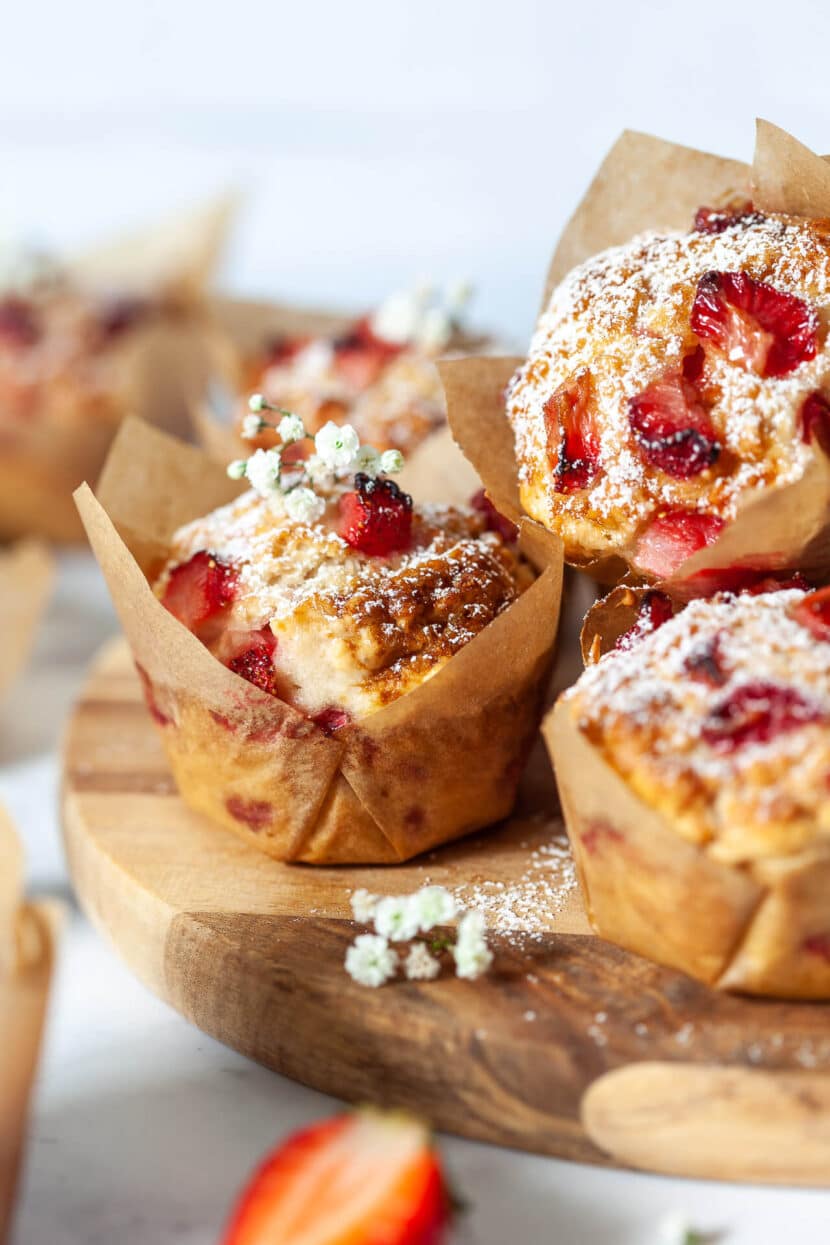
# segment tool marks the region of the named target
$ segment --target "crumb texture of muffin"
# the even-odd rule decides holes
[[[583,564],[618,556],[648,576],[664,577],[695,552],[713,543],[750,496],[800,480],[814,456],[830,450],[830,229],[827,222],[758,212],[749,205],[720,213],[701,211],[690,233],[648,233],[602,253],[573,270],[553,294],[538,323],[526,362],[509,387],[507,407],[515,438],[522,502],[527,513],[562,536],[568,560]]]

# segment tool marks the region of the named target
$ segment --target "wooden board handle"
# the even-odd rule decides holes
[[[644,1061],[609,1072],[593,1083],[582,1098],[582,1122],[592,1141],[615,1158],[632,1166],[666,1174],[723,1180],[830,1187],[830,1074]]]

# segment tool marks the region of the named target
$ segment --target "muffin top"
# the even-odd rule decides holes
[[[798,480],[819,445],[830,447],[830,223],[763,213],[743,205],[720,212],[701,209],[691,233],[648,233],[602,253],[576,268],[555,291],[538,324],[527,360],[510,385],[507,408],[515,436],[522,502],[529,514],[562,536],[569,560],[584,563],[618,554],[642,572],[659,576],[714,539],[735,516],[742,498],[758,489]]]
[[[830,593],[789,589],[755,595],[726,595],[694,601],[638,640],[613,650],[587,669],[563,698],[578,726],[643,801],[663,813],[679,835],[704,845],[717,858],[734,863],[797,851],[814,842],[830,839]]]
[[[324,511],[305,522],[253,491],[180,529],[173,538],[169,560],[154,588],[162,600],[230,668],[315,719],[324,729],[334,730],[383,706],[435,674],[449,658],[471,640],[528,586],[534,575],[487,511],[434,506],[415,506],[390,480],[357,475],[353,482],[317,487]]]

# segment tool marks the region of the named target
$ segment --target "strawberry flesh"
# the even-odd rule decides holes
[[[821,709],[795,689],[760,680],[737,687],[711,712],[702,729],[702,739],[717,752],[730,753],[748,744],[766,743],[782,734],[821,720],[823,716]]]
[[[724,522],[718,516],[692,511],[673,510],[658,516],[640,537],[634,553],[634,561],[641,570],[663,578],[672,576],[686,560],[715,541],[725,526]]]
[[[470,505],[484,516],[487,530],[497,532],[506,543],[514,543],[518,538],[518,526],[498,511],[483,489],[479,489],[471,499]]]
[[[203,624],[219,615],[234,599],[238,583],[238,573],[235,568],[208,551],[202,550],[193,555],[189,560],[174,568],[170,574],[161,603],[190,630],[195,632]]]
[[[720,209],[703,206],[699,208],[695,215],[693,227],[693,231],[712,235],[719,234],[732,227],[737,226],[747,227],[761,222],[764,218],[762,213],[753,209],[752,203],[748,201],[742,204]]]
[[[826,642],[830,642],[830,586],[807,595],[790,608],[791,616],[809,630],[816,639]]]
[[[717,593],[756,595],[791,589],[810,590],[810,583],[799,573],[780,576],[759,568],[734,566],[725,568],[713,568],[699,572],[688,579],[687,586],[694,597],[709,597]]]
[[[231,670],[261,690],[273,696],[278,695],[273,656],[277,646],[276,638],[269,627],[250,632],[246,639],[246,645],[225,663]]]
[[[816,356],[818,321],[815,311],[803,300],[753,279],[747,273],[709,271],[700,278],[691,312],[691,327],[698,337],[714,346],[732,362],[762,377],[778,377],[786,375]]]
[[[658,591],[650,591],[643,597],[637,617],[631,627],[617,638],[614,649],[628,650],[640,640],[651,634],[673,617],[674,611],[670,598],[665,594]]]
[[[401,344],[389,342],[374,334],[369,317],[364,317],[356,323],[350,331],[333,342],[335,365],[340,374],[358,389],[366,389],[377,380],[386,365],[404,349]]]
[[[591,378],[589,371],[582,371],[558,388],[545,404],[544,413],[548,458],[554,478],[554,490],[558,493],[571,493],[587,488],[599,472],[599,438],[594,419]]]
[[[312,716],[312,720],[325,734],[331,736],[351,722],[351,715],[345,710],[330,705]]]
[[[365,554],[382,557],[405,551],[410,548],[412,540],[412,498],[401,490],[393,481],[380,477],[372,479],[363,472],[355,475],[355,490],[344,495],[340,502],[339,534],[350,546]]]
[[[265,367],[280,367],[289,363],[309,344],[311,339],[304,337],[293,337],[281,335],[269,340],[265,348]]]
[[[450,1201],[438,1157],[432,1149],[425,1128],[403,1116],[368,1111],[339,1117],[300,1130],[275,1150],[256,1171],[237,1205],[221,1245],[264,1245],[265,1241],[286,1245],[352,1245],[445,1245],[449,1237]]]
[[[642,457],[651,465],[678,479],[691,478],[712,465],[718,458],[721,448],[716,432],[695,388],[681,373],[669,374],[654,382],[644,391],[629,401],[628,413],[630,427]]]
[[[830,402],[821,392],[816,391],[806,397],[801,410],[801,423],[802,439],[806,444],[817,443],[826,455],[830,456]]]

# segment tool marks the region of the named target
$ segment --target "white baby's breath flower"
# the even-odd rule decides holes
[[[259,449],[247,460],[246,469],[246,476],[253,489],[263,497],[271,497],[281,492],[280,481],[281,462],[279,451]]]
[[[404,458],[402,453],[398,450],[392,449],[383,452],[380,456],[380,471],[385,474],[395,474],[401,471],[404,465]]]
[[[291,444],[303,439],[306,435],[306,431],[302,419],[294,413],[283,415],[278,426],[278,432],[283,444]]]
[[[226,470],[227,474],[231,479],[238,480],[245,477],[247,469],[247,461],[243,459],[231,461]]]
[[[370,445],[362,445],[358,451],[354,461],[354,466],[355,470],[363,473],[373,478],[378,474],[381,469],[382,456]]]
[[[411,980],[432,980],[440,973],[440,961],[431,954],[427,947],[422,942],[416,942],[411,947],[404,964],[404,970],[407,978]]]
[[[333,481],[333,474],[331,470],[319,456],[315,454],[310,456],[305,462],[305,471],[308,478],[311,483],[317,486],[325,487],[330,485]]]
[[[249,410],[253,413],[259,414],[267,408],[267,402],[263,394],[259,393],[255,393],[250,396],[248,403]]]
[[[474,292],[473,284],[468,280],[462,279],[450,283],[446,288],[444,301],[447,311],[456,319],[470,301]]]
[[[413,907],[417,916],[419,927],[422,932],[427,932],[431,930],[437,925],[445,924],[453,919],[457,912],[457,904],[447,889],[437,885],[423,887],[412,897]]]
[[[328,468],[333,471],[345,471],[352,467],[360,447],[359,436],[351,425],[338,426],[330,420],[315,436],[315,448],[318,455]]]
[[[413,902],[413,896],[390,896],[379,900],[375,913],[374,924],[377,933],[393,941],[407,941],[415,937],[419,929],[419,919],[416,906]]]
[[[353,945],[348,948],[345,960],[345,968],[354,981],[362,985],[375,988],[384,984],[394,976],[397,970],[398,957],[385,938],[374,934],[362,934],[357,937]]]
[[[377,906],[378,898],[364,887],[354,891],[350,898],[351,909],[355,920],[363,924],[368,924],[372,922]]]
[[[433,307],[425,310],[418,323],[415,337],[418,345],[423,349],[429,351],[439,351],[447,345],[452,335],[453,327],[451,318],[447,312],[441,308]]]
[[[249,413],[244,418],[242,424],[242,438],[248,440],[253,440],[259,435],[265,426],[264,422],[260,416],[253,413]]]
[[[472,911],[465,914],[458,927],[457,941],[452,953],[455,960],[457,977],[474,980],[488,970],[493,961],[493,955],[487,945],[485,935],[485,923],[483,914],[477,911]]]
[[[286,512],[294,522],[310,524],[315,522],[322,517],[325,512],[326,506],[325,500],[319,496],[311,489],[304,486],[294,488],[285,494],[284,503]]]
[[[398,292],[389,296],[373,314],[370,321],[372,332],[380,338],[391,343],[402,345],[412,340],[416,334],[421,314],[423,297],[417,292]]]

